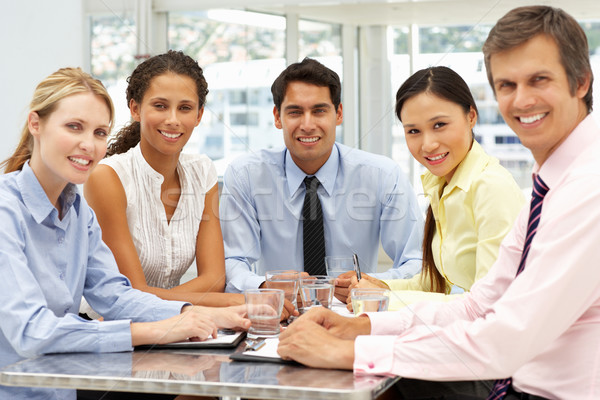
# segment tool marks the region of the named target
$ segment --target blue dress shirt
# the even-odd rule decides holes
[[[336,143],[328,160],[315,174],[321,183],[318,192],[323,211],[326,254],[332,256],[351,256],[354,252],[358,255],[362,271],[381,278],[408,278],[420,271],[423,224],[414,191],[397,164],[390,159]],[[305,192],[304,179],[306,175],[293,161],[287,149],[277,151],[264,150],[235,159],[225,172],[220,212],[225,248],[227,281],[226,292],[236,292],[258,287],[264,280],[265,271],[272,269],[284,269],[303,270],[303,223],[301,218]],[[393,268],[386,272],[375,274],[380,237],[384,251],[394,260]]]
[[[69,184],[61,194],[63,218],[59,220],[59,213],[50,202],[27,162],[22,170],[0,176],[0,219],[4,228],[0,231],[0,328],[0,367],[27,357],[56,352],[111,352],[132,350],[130,326],[131,321],[156,321],[179,314],[184,303],[164,301],[153,295],[133,289],[127,278],[120,274],[112,253],[102,241],[100,229],[93,212],[79,193],[75,185]],[[75,399],[75,390],[24,388],[0,386],[0,398],[55,399]],[[82,293],[86,297],[91,306],[105,317],[106,321],[87,321],[77,316]]]

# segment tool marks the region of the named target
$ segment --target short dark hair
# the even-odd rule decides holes
[[[337,112],[341,99],[341,83],[338,74],[317,61],[309,58],[304,58],[301,62],[295,63],[288,66],[277,78],[272,85],[271,88],[274,104],[279,112],[289,83],[294,81],[307,83],[322,87],[329,87],[331,100]]]
[[[592,95],[593,83],[593,75],[590,63],[587,38],[583,30],[576,20],[562,9],[545,6],[525,6],[513,9],[501,18],[491,30],[483,46],[484,59],[489,83],[494,89],[490,60],[492,55],[519,46],[537,35],[542,34],[546,35],[554,40],[558,47],[561,63],[565,70],[569,84],[571,95],[574,95],[579,85],[589,77],[589,89],[583,99],[587,107],[588,113],[592,111],[593,99]]]

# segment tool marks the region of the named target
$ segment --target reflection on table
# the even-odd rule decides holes
[[[197,350],[171,349],[167,350],[138,350],[132,353],[93,353],[55,354],[22,361],[0,371],[0,384],[20,386],[55,387],[113,391],[124,391],[257,398],[306,399],[310,398],[329,399],[372,399],[392,385],[398,378],[355,376],[349,371],[314,369],[296,365],[262,362],[248,362],[230,361],[229,356],[234,350]]]

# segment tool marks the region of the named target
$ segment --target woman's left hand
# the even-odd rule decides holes
[[[210,318],[218,328],[223,329],[247,330],[251,324],[250,320],[246,318],[247,314],[247,309],[245,304],[241,305],[224,307],[217,307],[189,306],[184,307],[183,312],[197,312]]]

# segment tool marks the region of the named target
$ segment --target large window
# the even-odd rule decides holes
[[[204,153],[214,159],[227,159],[218,165],[219,169],[223,169],[228,160],[239,154],[254,150],[279,146],[283,143],[281,132],[274,127],[270,86],[285,65],[285,17],[235,10],[210,10],[202,12],[178,12],[169,14],[168,35],[169,48],[182,51],[196,59],[204,69],[209,88],[203,119],[186,147],[186,151]]]
[[[210,89],[203,119],[185,150],[204,153],[216,161],[220,174],[231,159],[240,154],[265,148],[275,148],[283,146],[283,137],[281,131],[274,127],[272,97],[270,89],[272,83],[285,67],[286,19],[280,16],[237,10],[211,10],[204,12],[181,12],[169,14],[169,48],[181,50],[198,60],[204,70]],[[341,44],[341,27],[336,25],[299,20],[299,58],[315,57],[341,75],[342,69]]]
[[[476,138],[488,154],[498,158],[503,166],[511,172],[521,187],[527,187],[531,185],[530,175],[533,159],[530,152],[521,145],[517,137],[504,122],[498,111],[497,104],[488,82],[482,54],[480,50],[492,26],[480,26],[470,27],[466,26],[444,27],[419,27],[419,51],[414,61],[415,71],[432,66],[447,66],[457,72],[468,84],[476,102],[479,112],[478,122],[474,130]],[[394,131],[394,159],[404,160],[408,157],[401,125],[397,121]],[[409,75],[405,68],[392,68],[396,90]],[[413,181],[418,188],[418,175],[425,171],[424,167],[414,162],[414,171]],[[395,63],[409,65],[408,54],[398,54],[394,56]],[[399,41],[407,41],[408,29],[398,28],[396,35]],[[406,48],[400,43],[393,47],[401,50]]]
[[[124,13],[122,15],[94,16],[90,18],[91,34],[91,69],[92,75],[101,80],[106,87],[115,105],[115,127],[113,134],[130,120],[130,116],[126,101],[125,92],[127,83],[126,79],[132,72],[139,60],[135,59],[136,48],[135,22],[132,14]]]
[[[398,89],[401,85],[410,75],[410,67],[409,46],[410,36],[408,27],[398,27],[390,29],[391,35],[393,53],[390,58],[391,66],[391,88],[392,86],[391,112],[395,114],[395,96]],[[391,156],[402,168],[407,175],[412,172],[411,181],[416,181],[421,170],[412,168],[415,164],[406,145],[404,133],[398,119],[394,115],[392,130],[392,149]]]
[[[580,23],[587,35],[590,52],[591,65],[595,79],[593,87],[594,99],[594,109],[596,110],[600,109],[600,22],[596,21],[586,21]],[[594,116],[600,116],[600,114],[597,110]],[[600,123],[600,117],[595,118]]]
[[[418,31],[419,41],[419,51],[414,61],[415,71],[429,66],[440,65],[448,66],[460,74],[470,87],[478,107],[479,117],[475,130],[476,137],[488,154],[497,157],[503,166],[509,170],[522,188],[531,187],[531,170],[534,161],[530,151],[521,144],[518,138],[506,124],[498,111],[497,104],[487,79],[481,48],[492,25],[479,25],[474,26],[420,27]],[[408,27],[398,27],[393,29],[394,40],[392,62],[392,74],[393,94],[410,73],[410,59],[408,53],[410,36]],[[597,106],[600,96],[600,22],[580,22],[588,38],[592,68],[597,79],[594,84],[595,102]],[[426,169],[414,161],[412,169],[408,167],[411,163],[400,123],[396,120],[393,130],[393,147],[392,157],[409,171],[413,171],[413,179],[416,189],[420,187],[418,176]]]
[[[286,66],[286,19],[282,16],[231,9],[223,10],[168,12],[167,45],[169,49],[180,50],[197,60],[204,70],[209,88],[209,93],[202,121],[195,130],[184,151],[204,153],[216,161],[218,172],[222,173],[230,160],[240,154],[265,148],[275,148],[283,146],[282,132],[274,126],[272,96],[270,90],[271,84]],[[115,102],[117,110],[117,128],[129,122],[129,114],[125,98],[126,79],[140,61],[134,57],[136,45],[135,22],[131,15],[92,17],[92,70],[107,86]],[[298,49],[300,59],[307,57],[315,58],[337,72],[342,79],[341,26],[301,19],[299,23]],[[338,137],[341,137],[341,127],[338,127]]]
[[[282,132],[273,126],[271,83],[286,66],[286,20],[284,16],[228,9],[184,12],[168,12],[167,47],[183,51],[196,59],[205,71],[210,90],[203,119],[184,151],[205,153],[215,160],[224,160],[217,163],[220,173],[231,158],[245,152],[283,146]],[[475,131],[477,139],[490,155],[497,157],[523,187],[530,186],[530,172],[533,159],[502,119],[486,76],[481,49],[491,25],[470,26],[419,26],[415,59],[409,56],[411,36],[409,27],[390,27],[388,35],[392,38],[390,111],[392,109],[396,90],[413,70],[433,65],[444,65],[453,68],[467,81],[477,102],[480,114]],[[91,72],[105,83],[116,105],[116,128],[129,121],[129,111],[125,102],[126,78],[140,61],[136,57],[136,24],[133,11],[124,11],[119,14],[92,16],[91,21]],[[337,72],[343,80],[342,25],[299,18],[298,24],[298,50],[298,59],[312,56]],[[400,124],[394,117],[392,131],[392,156],[412,178],[416,188],[420,187],[419,175],[425,170],[413,161],[407,149]],[[596,79],[594,85],[597,108],[600,86],[600,21],[581,21],[588,37],[592,66]],[[359,81],[352,86],[360,93]],[[338,127],[338,138],[343,127]]]
[[[327,65],[342,77],[341,63],[342,53],[341,25],[337,24],[331,24],[301,19],[299,22],[299,60],[308,57],[319,59],[325,63],[329,62],[334,65]]]
[[[308,20],[300,19],[298,24],[299,32],[299,60],[309,57],[317,60],[337,73],[341,81],[343,81],[343,66],[341,25],[337,24],[332,24]],[[336,127],[336,141],[343,142],[343,124]]]

